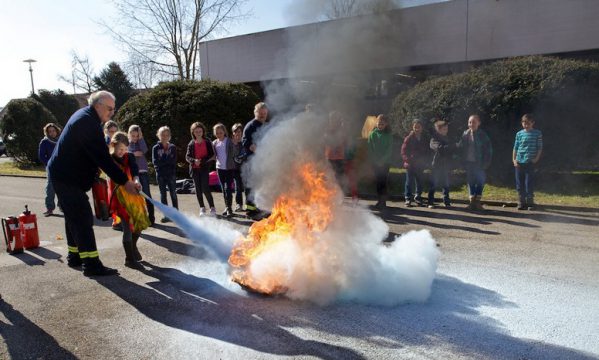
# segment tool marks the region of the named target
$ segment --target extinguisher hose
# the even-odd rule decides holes
[[[2,218],[1,220],[2,224],[2,228],[4,237],[4,240],[7,247],[9,246],[8,235],[6,231],[8,224],[5,225],[6,221],[6,219]]]

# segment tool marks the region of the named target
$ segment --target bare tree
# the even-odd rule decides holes
[[[391,10],[398,6],[397,1],[391,0],[331,0],[322,2],[325,6],[324,11],[324,17],[329,20],[334,19],[349,17],[367,14],[380,13]]]
[[[239,13],[240,5],[247,0],[121,0],[113,2],[119,16],[116,24],[112,25],[101,23],[126,49],[135,60],[136,66],[147,68],[136,70],[143,73],[148,71],[160,73],[164,78],[195,79],[199,74],[199,43],[219,31],[225,30],[224,26],[231,21],[238,20],[246,15]]]
[[[79,90],[84,92],[91,93],[94,89],[94,84],[93,80],[94,76],[92,66],[87,55],[82,56],[75,51],[77,50],[72,50],[72,58],[71,65],[72,67],[70,76],[59,75],[59,80],[65,81],[73,86],[73,93],[75,93]]]
[[[137,54],[135,53],[130,53],[129,58],[124,64],[124,69],[133,85],[135,89],[148,89],[153,87],[161,78],[156,65],[146,61]]]

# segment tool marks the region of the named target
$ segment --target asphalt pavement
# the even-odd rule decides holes
[[[450,209],[405,208],[402,203],[390,203],[390,209],[380,215],[390,227],[391,236],[412,230],[429,229],[442,252],[430,299],[425,302],[386,307],[348,303],[336,303],[323,307],[307,302],[248,294],[228,280],[226,266],[212,258],[202,246],[186,239],[172,223],[161,224],[144,232],[140,245],[145,271],[124,268],[120,232],[112,230],[108,222],[96,222],[95,231],[101,259],[106,265],[120,269],[120,276],[91,279],[66,266],[66,245],[62,215],[42,217],[45,179],[0,176],[0,216],[18,215],[26,204],[37,214],[41,247],[15,256],[0,252],[0,358],[5,359],[241,359],[305,358],[327,359],[599,359],[599,305],[599,261],[599,210],[549,207],[536,211],[518,211],[512,207],[488,207],[484,213],[468,213],[462,204]],[[182,212],[197,214],[199,209],[194,195],[178,195]],[[239,216],[226,223],[230,226],[245,232],[250,222]],[[214,193],[218,211],[223,211],[222,195]],[[367,206],[372,203],[362,199],[358,206]]]

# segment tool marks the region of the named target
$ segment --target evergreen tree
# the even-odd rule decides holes
[[[127,76],[121,68],[116,62],[112,62],[102,71],[99,76],[94,77],[94,82],[98,90],[104,90],[109,91],[115,95],[116,99],[116,109],[120,108],[131,96],[135,95],[135,91],[132,84],[129,80]]]
[[[66,94],[63,90],[59,89],[51,91],[42,89],[37,92],[39,93],[30,96],[45,106],[55,117],[60,126],[64,126],[72,114],[80,108],[78,101],[71,95]]]

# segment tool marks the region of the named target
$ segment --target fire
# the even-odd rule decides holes
[[[295,186],[291,187],[288,192],[278,197],[273,207],[271,215],[267,218],[255,223],[251,226],[247,237],[239,239],[232,251],[228,261],[233,269],[231,274],[232,280],[257,292],[268,294],[279,294],[287,291],[285,280],[287,276],[285,269],[271,269],[267,272],[257,275],[252,273],[251,269],[253,261],[266,252],[274,250],[283,243],[293,240],[295,245],[302,249],[310,248],[318,238],[318,234],[324,231],[333,219],[333,208],[338,190],[335,182],[327,178],[324,170],[315,163],[309,162],[297,166]]]

